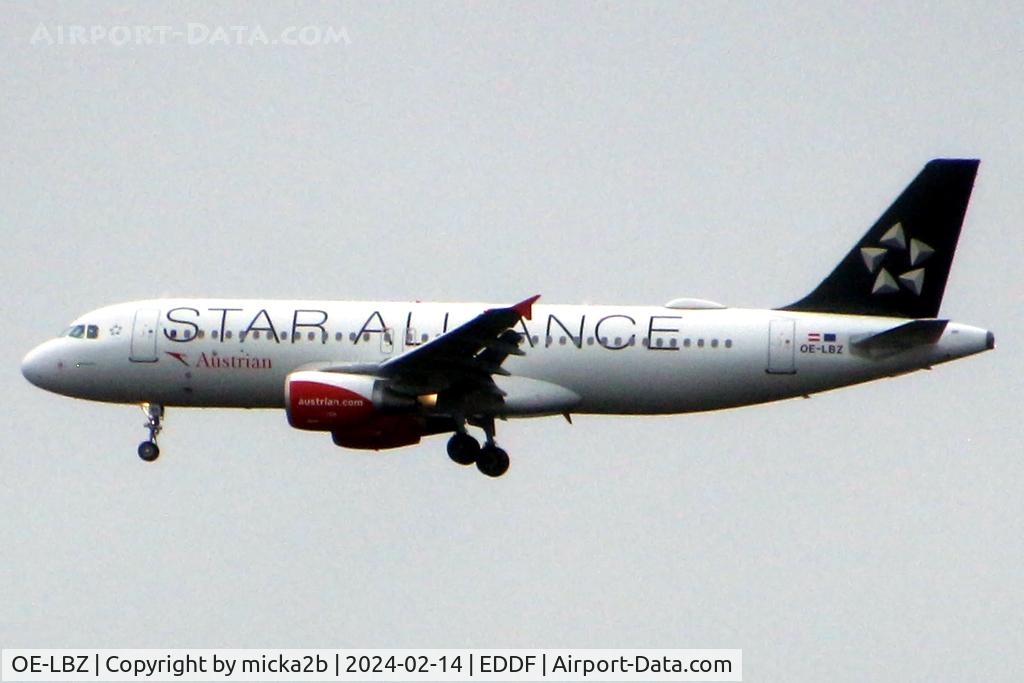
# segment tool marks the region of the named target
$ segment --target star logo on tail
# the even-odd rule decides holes
[[[860,251],[866,267],[871,273],[876,275],[871,292],[876,295],[895,294],[902,288],[920,297],[925,279],[925,267],[919,267],[935,253],[934,248],[922,241],[915,238],[907,239],[907,234],[901,222],[897,222],[883,234],[877,247],[862,247]],[[894,276],[890,270],[900,273]]]

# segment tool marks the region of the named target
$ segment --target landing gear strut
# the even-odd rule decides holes
[[[482,448],[478,440],[466,432],[465,420],[458,420],[458,429],[447,443],[447,451],[450,458],[455,462],[461,465],[467,466],[475,463],[480,472],[490,477],[500,477],[509,469],[509,456],[505,451],[497,446],[494,440],[495,432],[493,416],[484,418],[471,419],[471,424],[482,428],[485,432],[486,440]]]
[[[164,412],[163,406],[159,404],[145,403],[141,407],[147,418],[147,422],[144,426],[149,430],[149,440],[142,442],[138,448],[138,455],[143,461],[150,462],[155,461],[158,457],[160,453],[156,440],[157,436],[162,428],[162,420]]]
[[[481,448],[476,460],[476,464],[479,471],[489,477],[499,477],[506,473],[510,463],[508,453],[495,444],[495,429],[493,417],[487,417],[480,420],[477,424],[483,428],[486,436],[486,442]]]

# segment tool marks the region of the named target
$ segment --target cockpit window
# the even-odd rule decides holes
[[[97,325],[76,325],[66,330],[62,336],[66,336],[79,339],[85,338],[88,339],[97,339],[99,334],[99,329]]]

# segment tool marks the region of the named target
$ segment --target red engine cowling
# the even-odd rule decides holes
[[[419,443],[424,433],[422,421],[417,417],[409,415],[378,415],[361,425],[343,430],[332,431],[332,437],[336,445],[349,448],[378,450],[402,447]]]
[[[286,381],[286,411],[290,425],[300,430],[330,431],[336,444],[351,448],[375,449],[392,448],[418,443],[423,433],[420,419],[412,413],[416,401],[410,397],[398,396],[388,391],[383,381],[372,376],[312,371],[298,371],[289,375]]]

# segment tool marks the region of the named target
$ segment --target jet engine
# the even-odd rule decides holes
[[[367,449],[378,450],[394,448],[417,444],[426,433],[424,420],[414,415],[403,414],[389,415],[375,415],[366,422],[357,426],[332,431],[333,442],[338,446],[355,449]]]
[[[285,401],[287,416],[291,426],[298,429],[339,433],[350,431],[376,433],[376,429],[368,429],[372,423],[380,422],[382,417],[393,418],[404,412],[410,418],[416,403],[414,398],[396,394],[388,389],[385,381],[373,376],[315,371],[296,371],[287,376],[285,390]]]

